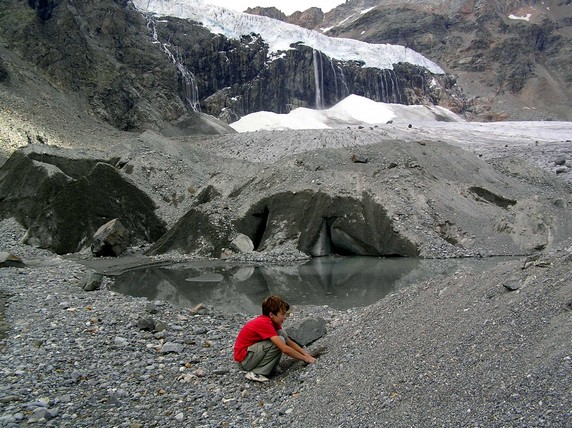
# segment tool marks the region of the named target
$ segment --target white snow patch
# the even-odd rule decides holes
[[[530,21],[532,14],[529,13],[525,16],[520,16],[512,15],[514,14],[509,15],[509,19],[515,20],[519,20]]]
[[[249,132],[261,130],[306,129],[321,129],[340,128],[351,126],[385,124],[390,121],[399,122],[415,121],[419,122],[443,120],[454,122],[463,122],[462,118],[447,109],[436,106],[409,106],[376,102],[357,95],[350,95],[331,108],[322,110],[314,110],[306,108],[297,108],[286,114],[280,114],[269,112],[259,112],[250,114],[231,124],[232,128],[239,132]]]
[[[300,42],[307,46],[317,50],[332,58],[345,61],[363,61],[365,66],[381,69],[392,69],[394,64],[404,62],[424,67],[434,74],[444,74],[443,70],[436,64],[417,52],[403,46],[386,44],[370,44],[351,39],[333,38],[312,30],[308,30],[301,27],[266,17],[235,12],[231,10],[205,3],[201,0],[133,0],[133,4],[140,10],[160,16],[171,16],[196,21],[201,23],[212,32],[222,34],[229,38],[240,39],[242,35],[260,34],[269,47],[271,52],[290,50],[292,44]]]

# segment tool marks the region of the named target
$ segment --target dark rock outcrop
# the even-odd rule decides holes
[[[14,218],[28,229],[25,239],[27,243],[54,251],[59,254],[76,252],[90,245],[94,233],[102,224],[119,217],[136,241],[155,242],[165,231],[165,224],[154,215],[155,204],[144,193],[126,180],[108,160],[99,159],[92,153],[83,157],[74,152],[43,146],[30,146],[14,153],[0,169],[0,218]]]
[[[184,75],[159,44],[154,42],[147,28],[147,21],[128,1],[96,0],[31,0],[26,2],[15,0],[7,0],[0,3],[0,37],[7,48],[29,63],[34,74],[44,75],[61,90],[80,98],[79,106],[121,130],[133,131],[150,129],[162,132],[167,135],[228,133],[234,131],[222,122],[207,118],[190,105],[188,98],[188,85]],[[0,65],[0,81],[7,79]]]
[[[188,253],[195,252],[203,256],[210,257],[220,257],[224,250],[229,247],[232,240],[231,236],[235,236],[236,234],[232,227],[232,219],[224,212],[217,212],[216,208],[212,210],[205,210],[201,208],[211,204],[204,204],[199,207],[193,208],[188,212],[166,233],[162,236],[152,248],[148,251],[147,255],[155,255],[173,251],[177,251],[183,253]]]
[[[279,20],[286,21],[286,15],[281,11],[275,7],[261,7],[251,7],[247,8],[244,12],[250,14],[269,17],[270,18]]]
[[[262,199],[252,206],[245,215],[236,221],[235,226],[240,232],[252,237],[256,250],[263,251],[281,245],[288,240],[295,240],[300,251],[315,256],[325,256],[333,253],[338,254],[378,256],[418,256],[418,248],[406,238],[393,230],[391,221],[383,207],[375,203],[366,192],[360,198],[350,197],[334,197],[320,192],[304,191],[279,193]]]
[[[296,11],[286,19],[287,22],[306,28],[315,28],[322,23],[324,18],[324,14],[320,8],[312,7],[303,11]]]
[[[223,214],[213,214],[220,200],[193,208],[151,248],[148,254],[154,255],[172,251],[177,251],[211,257],[220,257],[224,250],[231,246],[236,231],[249,237],[253,244],[255,251],[268,251],[293,242],[298,250],[313,256],[323,256],[335,254],[379,256],[415,256],[419,254],[417,247],[405,237],[393,230],[392,223],[383,207],[373,202],[367,193],[360,198],[335,197],[319,192],[305,191],[278,193],[259,200],[247,208],[247,212],[239,218],[233,219],[230,212]]]
[[[455,105],[450,99],[456,99],[456,111],[462,111],[464,107],[462,95],[455,86],[455,79],[448,75],[434,75],[423,68],[406,63],[394,64],[393,70],[364,67],[362,63],[355,61],[346,62],[331,58],[318,51],[301,44],[268,62],[268,47],[263,40],[255,35],[244,35],[241,41],[227,39],[221,35],[214,36],[202,27],[184,20],[167,18],[158,22],[152,21],[159,40],[170,43],[178,52],[184,52],[179,61],[191,72],[200,97],[201,110],[229,122],[234,121],[247,114],[263,110],[278,113],[286,113],[297,107],[322,108],[332,106],[352,93],[378,101],[406,104],[440,104]]]

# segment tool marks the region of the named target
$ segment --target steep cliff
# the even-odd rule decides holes
[[[364,67],[358,62],[350,62],[333,59],[316,50],[302,44],[282,53],[279,57],[269,61],[268,46],[264,40],[254,35],[248,35],[239,40],[229,39],[221,35],[214,36],[201,26],[182,19],[170,18],[151,21],[159,40],[163,43],[169,42],[177,52],[181,53],[180,60],[184,67],[191,72],[199,94],[199,102],[204,112],[231,122],[247,114],[261,110],[283,113],[300,106],[315,108],[329,107],[351,94],[361,95],[377,101],[411,104],[444,104],[462,112],[463,104],[462,96],[455,92],[454,79],[446,75],[434,75],[422,67],[405,63],[395,64],[393,70]]]
[[[466,112],[468,117],[491,120],[502,119],[554,119],[571,120],[572,88],[572,71],[569,66],[572,61],[572,8],[569,0],[516,0],[508,1],[486,0],[469,0],[405,1],[397,2],[386,0],[349,0],[343,4],[329,12],[319,22],[301,21],[297,23],[333,36],[352,38],[373,43],[391,43],[405,45],[437,61],[456,77],[457,81],[471,101]],[[284,19],[290,22],[298,17],[293,15]]]

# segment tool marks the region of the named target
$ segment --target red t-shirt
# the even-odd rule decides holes
[[[261,315],[256,318],[246,323],[240,331],[236,339],[234,347],[234,360],[238,362],[243,361],[247,354],[247,348],[256,343],[278,335],[278,331],[282,326],[276,326],[272,321],[268,315]]]

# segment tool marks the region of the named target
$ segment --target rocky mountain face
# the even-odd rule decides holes
[[[248,8],[244,11],[247,13],[270,17],[271,18],[280,20],[309,29],[315,29],[324,22],[325,15],[324,13],[320,8],[312,7],[303,11],[297,11],[289,16],[287,16],[277,8],[273,7],[256,7],[252,8]]]
[[[122,131],[139,131],[150,129],[166,135],[233,132],[226,124],[252,112],[263,110],[283,113],[300,106],[315,108],[331,106],[352,93],[380,101],[414,104],[430,103],[443,105],[461,113],[465,108],[464,100],[450,75],[433,75],[423,68],[406,64],[396,64],[393,71],[362,67],[362,63],[333,60],[320,52],[301,45],[276,58],[268,57],[268,46],[254,34],[235,40],[211,33],[201,25],[183,19],[143,16],[128,0],[49,0],[5,0],[0,6],[0,83],[4,91],[26,90],[34,82],[69,97],[77,113],[100,119]],[[318,10],[312,9],[297,17],[307,25],[320,20],[322,15]],[[205,113],[221,120],[210,119]]]
[[[572,70],[569,66],[572,62],[572,3],[568,0],[516,0],[512,1],[474,0],[402,1],[398,3],[388,0],[350,0],[324,15],[319,22],[298,19],[299,13],[283,19],[338,37],[345,37],[373,43],[388,43],[405,45],[434,60],[455,76],[470,101],[466,111],[467,117],[483,120],[522,119],[554,119],[571,120],[572,88]],[[265,10],[251,10],[252,13],[270,13]]]
[[[120,130],[154,129],[169,134],[196,132],[205,133],[230,132],[229,128],[195,112],[186,104],[179,70],[160,47],[151,42],[146,20],[126,1],[8,0],[0,3],[0,33],[3,83],[5,91],[25,90],[32,80],[44,79],[44,86],[53,86],[70,98],[70,102],[77,102],[77,112],[87,111],[90,115],[100,118]]]
[[[244,36],[241,41],[229,39],[221,35],[214,36],[201,26],[184,20],[171,18],[158,21],[150,19],[150,25],[154,26],[159,41],[168,42],[179,52],[185,53],[179,58],[183,67],[191,72],[199,95],[198,103],[204,112],[230,123],[247,114],[259,111],[271,111],[277,113],[286,113],[297,107],[321,108],[332,106],[352,93],[378,101],[408,104],[444,104],[458,110],[463,110],[463,100],[456,91],[455,81],[446,75],[433,75],[424,68],[408,64],[396,64],[393,70],[362,67],[359,62],[345,62],[330,58],[318,51],[301,44],[269,62],[268,47],[263,40],[255,35]]]

